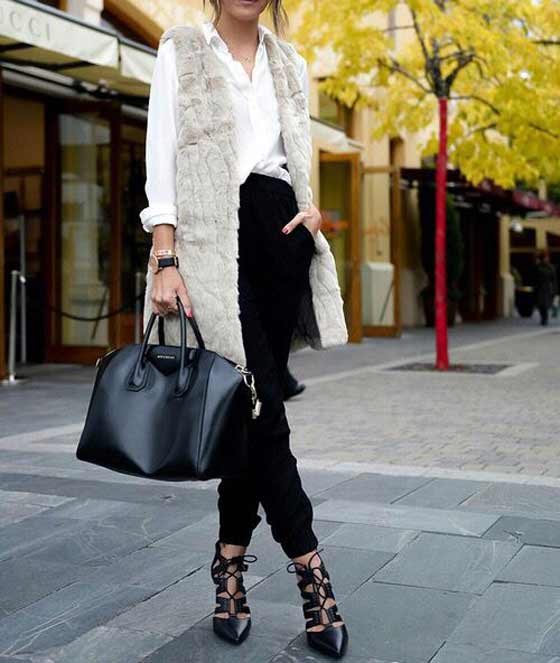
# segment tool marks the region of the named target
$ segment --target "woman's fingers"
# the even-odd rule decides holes
[[[297,213],[295,217],[282,228],[282,233],[289,234],[297,225],[301,223],[306,219],[310,217],[310,213],[306,211],[302,211]]]
[[[166,268],[154,276],[152,288],[152,307],[153,311],[160,315],[174,314],[178,313],[177,296],[179,298],[188,316],[192,316],[192,307],[184,281],[177,269],[173,268]]]
[[[185,286],[184,285],[178,289],[177,294],[183,306],[185,313],[187,317],[192,317],[192,306]]]

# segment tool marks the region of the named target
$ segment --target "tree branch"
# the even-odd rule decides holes
[[[428,94],[433,94],[434,90],[423,85],[421,81],[416,78],[409,72],[402,68],[399,63],[393,60],[390,64],[380,59],[378,61],[378,65],[387,69],[393,73],[399,74],[411,81],[425,93]]]

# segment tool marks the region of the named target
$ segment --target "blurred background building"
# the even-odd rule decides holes
[[[0,207],[0,376],[5,372],[10,273],[24,262],[27,281],[27,354],[30,361],[92,362],[107,348],[133,341],[135,274],[144,272],[149,240],[137,217],[146,202],[144,152],[147,101],[157,45],[163,29],[177,23],[197,23],[204,20],[201,0],[149,0],[0,0]],[[310,67],[310,107],[314,148],[312,186],[337,263],[351,341],[359,341],[365,335],[399,335],[403,325],[425,324],[425,315],[420,294],[427,281],[422,263],[422,214],[416,191],[433,178],[433,168],[419,156],[420,136],[408,135],[373,142],[370,137],[373,119],[370,111],[347,108],[319,90],[319,82],[329,75],[329,57],[319,57]],[[469,321],[514,314],[515,274],[528,279],[535,249],[550,247],[554,263],[560,263],[560,219],[560,208],[543,200],[545,192],[504,191],[487,183],[474,188],[453,170],[450,176],[464,261],[457,315]],[[60,317],[59,309],[86,318],[101,315],[125,305],[123,314],[89,323]],[[403,22],[398,9],[382,19],[389,29]],[[395,49],[407,33],[395,31]]]

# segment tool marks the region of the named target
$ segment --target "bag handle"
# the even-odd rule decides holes
[[[188,319],[195,336],[196,341],[199,348],[205,349],[205,344],[198,325],[194,317],[189,317]],[[158,318],[158,340],[160,345],[165,345],[165,333],[164,324],[165,318],[154,313],[151,315]],[[178,296],[177,298],[179,312],[184,315],[184,311],[182,303]],[[187,340],[185,337],[185,345],[187,344]]]
[[[188,389],[192,372],[185,364],[187,341],[186,323],[185,320],[188,319],[195,336],[200,349],[205,349],[205,344],[199,329],[198,325],[193,317],[187,317],[182,303],[177,296],[178,311],[180,328],[180,361],[175,390],[175,396],[182,396]],[[163,326],[161,323],[163,317],[153,312],[150,317],[139,353],[132,372],[129,378],[129,389],[138,391],[144,388],[147,380],[148,372],[146,368],[146,357],[148,349],[148,343],[156,318],[159,318],[158,330],[160,335],[160,341],[162,340],[163,330]]]

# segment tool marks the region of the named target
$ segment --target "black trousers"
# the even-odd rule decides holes
[[[311,502],[302,487],[296,460],[290,449],[290,432],[283,401],[283,379],[287,365],[291,340],[302,295],[309,286],[309,267],[315,247],[311,232],[302,224],[286,236],[280,229],[299,212],[294,192],[288,183],[278,178],[251,173],[240,188],[239,231],[239,302],[243,341],[248,367],[254,374],[256,387],[262,406],[260,416],[250,423],[250,470],[248,480],[222,479],[218,487],[218,505],[220,520],[219,538],[221,542],[245,546],[249,544],[253,530],[262,519],[257,512],[261,503],[274,539],[279,543],[288,557],[293,558],[314,550],[318,543],[312,528],[313,511]]]

